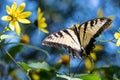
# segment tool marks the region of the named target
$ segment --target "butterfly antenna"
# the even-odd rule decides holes
[[[78,69],[79,71],[80,64],[81,64],[83,60],[82,58],[76,69],[75,70],[74,74],[73,72],[73,78],[74,76],[77,71]]]

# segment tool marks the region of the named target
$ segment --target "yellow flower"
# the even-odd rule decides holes
[[[28,11],[24,12],[23,11],[26,5],[25,3],[20,4],[20,5],[17,9],[17,6],[16,2],[14,2],[11,7],[7,5],[6,8],[6,10],[8,14],[7,16],[3,16],[1,19],[4,21],[9,21],[9,26],[12,31],[15,29],[18,35],[20,35],[21,31],[20,27],[19,22],[25,24],[30,24],[31,22],[27,19],[25,18],[28,18],[31,14],[32,13]]]
[[[85,62],[85,66],[87,70],[92,70],[93,69],[93,65],[88,57],[87,59],[86,57]]]
[[[115,32],[114,36],[115,38],[116,40],[117,38],[116,46],[120,46],[120,33],[119,32]]]
[[[45,33],[49,33],[48,30],[44,29],[48,26],[47,25],[45,22],[46,19],[43,17],[43,11],[42,13],[40,8],[38,8],[38,22],[37,20],[38,24],[37,22],[38,26],[38,29],[44,32]]]
[[[33,74],[32,76],[33,80],[40,80],[40,76],[37,74]]]
[[[63,55],[60,59],[56,64],[62,64],[60,63],[67,65],[69,64],[70,60],[69,56],[67,55]]]
[[[69,27],[71,28],[75,27],[73,26],[79,27],[80,25],[81,24],[76,24]]]
[[[104,17],[103,16],[103,12],[102,8],[99,8],[97,14],[98,18]]]
[[[98,18],[104,17],[103,16],[103,9],[101,8],[99,8],[97,14]],[[114,19],[114,16],[112,15],[108,17],[112,20]]]
[[[21,44],[22,43],[28,44],[29,43],[29,39],[28,35],[24,34],[24,36],[23,34],[20,40]]]
[[[63,64],[69,64],[70,60],[69,56],[67,55],[63,55],[61,58]]]
[[[87,70],[92,70],[94,66],[93,64],[88,57],[85,59],[85,66]],[[96,54],[94,53],[90,53],[90,57],[95,61],[96,61]]]
[[[104,17],[103,16],[103,9],[101,8],[99,8],[97,14],[98,18]],[[112,20],[116,17],[112,15],[107,18],[110,18]],[[110,24],[109,28],[113,27],[111,26]]]
[[[96,54],[93,52],[91,52],[90,55],[93,60],[96,61]]]
[[[33,70],[29,72],[29,76],[33,79],[31,80],[40,80],[40,74],[39,76],[40,71],[34,70],[33,72]]]
[[[99,45],[95,45],[95,49],[94,47],[93,51],[98,51],[103,50],[103,46]]]

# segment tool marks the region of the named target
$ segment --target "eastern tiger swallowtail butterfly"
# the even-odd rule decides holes
[[[75,25],[73,27],[62,30],[61,30],[50,35],[43,40],[43,45],[46,45],[52,47],[62,47],[62,46],[66,48],[67,48],[69,53],[72,53],[73,56],[76,56],[77,55],[82,58],[82,57],[86,55],[89,56],[90,54],[90,52],[94,47],[95,38],[99,36],[101,33],[102,32],[107,28],[108,28],[112,21],[113,20],[104,17],[102,18],[98,18],[90,20],[80,25],[79,26]]]

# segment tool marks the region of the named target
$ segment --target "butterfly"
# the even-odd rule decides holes
[[[92,51],[94,47],[94,42],[96,41],[95,38],[99,36],[103,31],[111,25],[112,21],[112,20],[108,18],[103,17],[101,18],[92,19],[78,26],[79,25],[72,25],[74,26],[63,30],[61,30],[50,35],[44,39],[42,44],[47,46],[54,47],[63,47],[67,48],[68,52],[71,53],[72,53],[73,57],[79,56],[77,57],[83,58],[84,56],[88,56],[90,55],[90,51]]]

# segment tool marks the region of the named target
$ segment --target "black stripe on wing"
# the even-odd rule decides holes
[[[84,29],[83,40],[84,40],[86,32],[87,26],[88,26],[88,22],[87,21],[84,25]]]
[[[63,32],[70,36],[73,40],[76,44],[77,43],[73,37],[69,32],[69,31],[65,29],[64,31],[63,29]],[[76,35],[75,31],[74,32]],[[71,29],[72,29],[72,28],[71,27]]]
[[[81,45],[80,36],[80,29],[79,31],[78,26],[77,28],[75,24],[74,26],[73,30],[74,28],[74,32],[77,36],[77,40],[78,39],[80,45]],[[79,25],[79,27],[80,27],[80,26]]]

